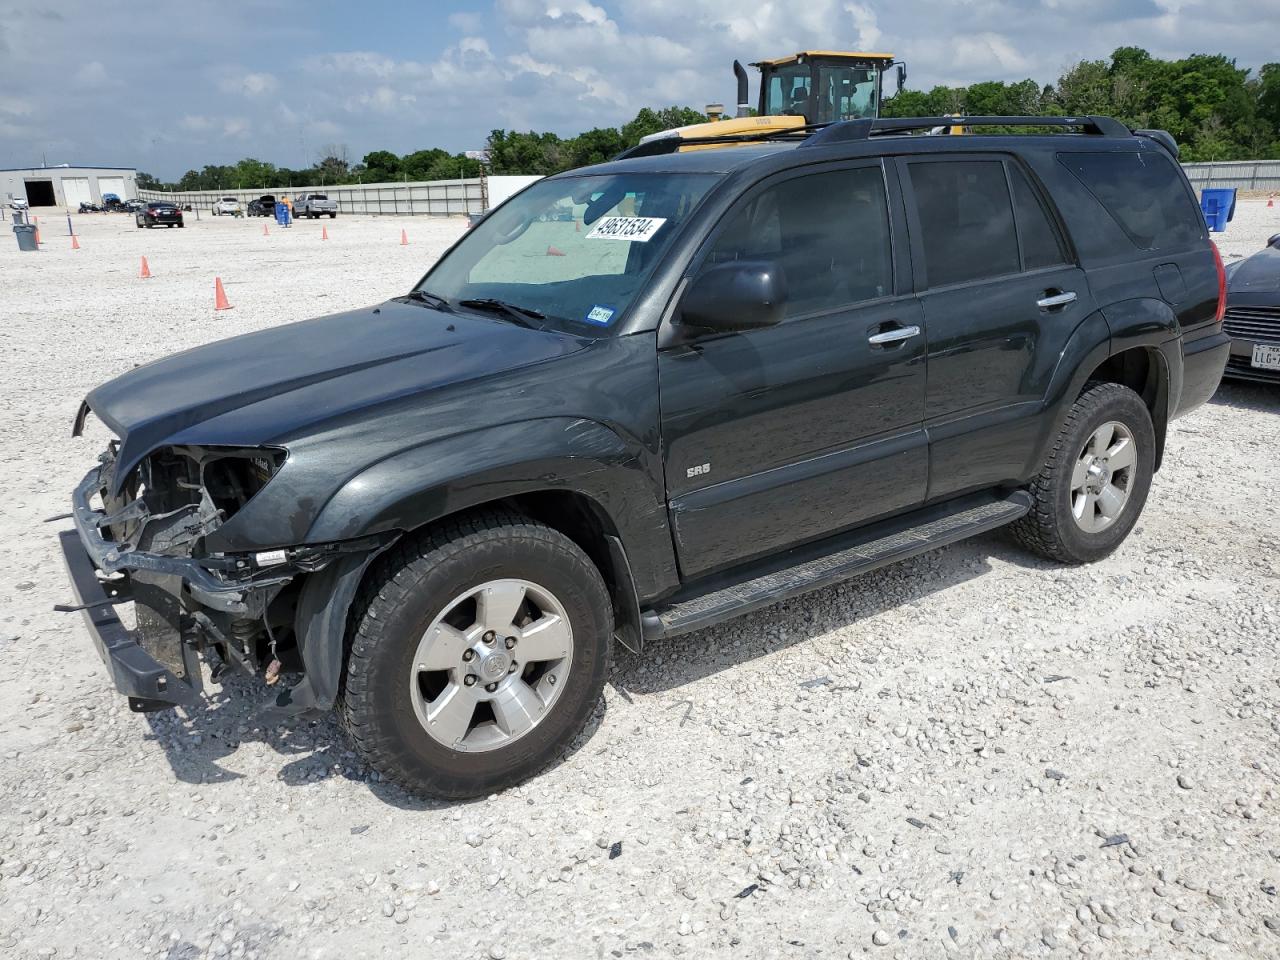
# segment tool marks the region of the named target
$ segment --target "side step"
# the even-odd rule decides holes
[[[643,611],[642,622],[645,640],[654,640],[702,629],[753,610],[851,578],[881,567],[1010,523],[1030,511],[1032,500],[1028,493],[1019,489],[1002,498],[986,495],[970,497],[924,509],[809,546],[792,550],[780,561],[773,561],[772,569],[747,571],[747,578],[733,582],[719,576],[700,593],[677,597],[656,608]]]

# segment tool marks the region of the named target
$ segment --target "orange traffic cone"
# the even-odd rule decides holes
[[[1270,208],[1274,207],[1274,193],[1268,198],[1267,207]]]
[[[140,278],[144,279],[152,277],[149,268],[146,256],[142,256],[141,259]]]
[[[42,242],[39,229],[37,224],[34,233],[35,241],[38,247]]]
[[[328,240],[327,227],[322,227],[322,233],[321,240]]]
[[[548,246],[546,253],[547,256],[557,256],[562,257],[566,255],[565,253],[554,246]]]
[[[71,239],[71,250],[79,250],[80,248],[77,235],[72,234]]]
[[[401,234],[400,245],[404,246],[408,246],[407,232],[402,228]]]
[[[221,279],[215,276],[215,311],[227,310],[232,308],[228,301]]]
[[[263,233],[264,237],[269,235],[268,225],[264,223],[263,226]]]

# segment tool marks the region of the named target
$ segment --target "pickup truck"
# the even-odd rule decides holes
[[[313,219],[326,215],[331,218],[336,218],[338,210],[337,202],[328,198],[325,194],[312,193],[300,195],[295,201],[293,207],[293,215],[297,220],[305,217]]]
[[[341,713],[356,750],[375,769],[420,795],[481,796],[525,779],[563,754],[597,710],[615,642],[640,654],[644,647],[1004,525],[1027,550],[1060,564],[1096,562],[1120,547],[1139,519],[1163,457],[1184,457],[1189,446],[1164,447],[1168,423],[1214,393],[1228,357],[1225,272],[1169,136],[1102,117],[861,120],[683,153],[675,138],[642,144],[622,159],[536,181],[465,233],[413,289],[384,303],[190,349],[125,373],[89,392],[73,430],[94,415],[115,437],[74,490],[71,528],[60,534],[77,601],[114,683],[137,712],[202,703],[202,657],[216,678],[232,671],[264,676],[265,717]],[[1066,135],[911,135],[943,124],[1064,126]],[[1171,478],[1155,489],[1162,506],[1184,494]],[[126,629],[114,610],[131,600],[138,629]],[[1108,614],[1081,601],[1080,622]]]

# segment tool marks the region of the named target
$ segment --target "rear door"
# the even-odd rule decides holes
[[[789,289],[785,318],[776,327],[711,334],[661,350],[658,357],[667,488],[682,575],[694,577],[920,504],[927,480],[927,443],[922,429],[925,339],[919,303],[911,292],[902,213],[894,174],[877,160],[788,171],[752,189],[726,217],[695,260],[694,270],[738,259],[779,261]]]
[[[929,501],[1024,479],[1029,453],[1037,447],[1042,401],[1059,357],[1073,330],[1096,308],[1082,269],[1074,261],[1057,217],[1043,190],[1016,159],[1003,155],[963,154],[899,160],[901,175],[907,191],[915,277],[929,334],[925,425],[930,441]]]

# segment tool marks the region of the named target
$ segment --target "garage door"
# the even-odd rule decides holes
[[[100,196],[110,193],[115,193],[121,200],[130,199],[125,195],[124,184],[125,182],[123,177],[98,177],[98,183]]]
[[[90,190],[88,177],[76,177],[74,178],[63,178],[62,183],[65,205],[72,210],[77,209],[81,203],[92,203],[92,196]]]

